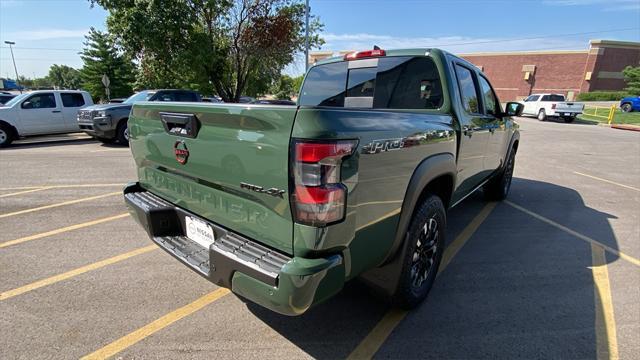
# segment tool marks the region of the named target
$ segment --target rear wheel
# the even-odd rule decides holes
[[[99,137],[95,137],[97,140],[105,144],[111,144],[115,142],[116,140],[117,139],[109,138]]]
[[[544,109],[540,109],[539,113],[538,114],[538,120],[543,121],[545,121],[547,117]]]
[[[499,201],[506,199],[510,190],[515,162],[515,149],[512,150],[502,171],[492,179],[488,183],[484,185],[483,190],[486,200]]]
[[[438,196],[429,194],[414,214],[410,224],[407,236],[407,247],[398,287],[393,297],[393,303],[401,308],[410,309],[420,304],[427,296],[434,282],[443,253],[445,241],[446,215],[444,205]]]
[[[621,106],[621,110],[624,112],[628,112],[626,113],[632,112],[633,109],[631,104],[629,103],[625,103]]]
[[[13,129],[12,129],[6,125],[2,124],[0,124],[0,147],[6,147],[10,145],[15,139],[14,133]]]
[[[576,117],[570,116],[568,117],[564,117],[563,119],[565,123],[570,123],[574,122],[575,118]]]
[[[116,139],[119,144],[128,146],[129,140],[129,132],[127,124],[127,120],[125,119],[120,122],[117,128],[116,135]]]

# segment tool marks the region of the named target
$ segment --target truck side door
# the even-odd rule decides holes
[[[538,95],[530,95],[524,102],[524,107],[523,114],[536,115],[537,115],[537,110],[536,108],[537,104],[537,100],[538,100],[540,96]]]
[[[60,93],[61,100],[62,106],[62,112],[66,129],[66,131],[72,132],[73,131],[80,131],[77,120],[77,114],[78,110],[86,105],[82,93]]]
[[[453,196],[453,202],[460,200],[481,183],[486,175],[485,157],[490,133],[490,129],[480,106],[481,93],[475,71],[463,64],[455,62],[454,66],[460,100],[458,113],[461,130],[460,143],[457,162],[458,168],[456,191]]]
[[[485,165],[490,172],[499,168],[502,164],[506,155],[506,148],[508,140],[507,128],[512,124],[507,124],[505,120],[501,117],[502,111],[500,103],[488,80],[481,74],[478,76],[482,95],[483,110],[487,124],[490,128],[490,132],[485,160]]]
[[[54,93],[37,93],[25,99],[19,106],[18,112],[23,126],[25,135],[37,134],[56,133],[64,132],[66,129],[60,106]]]

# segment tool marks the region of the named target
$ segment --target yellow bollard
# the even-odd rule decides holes
[[[616,108],[616,105],[611,105],[610,110],[608,117],[608,124],[611,124],[613,121],[614,116]]]

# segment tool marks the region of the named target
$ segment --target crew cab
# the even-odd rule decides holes
[[[308,69],[297,105],[217,104],[135,102],[129,120],[131,149],[139,178],[125,187],[123,196],[130,212],[157,245],[200,275],[246,299],[285,315],[297,315],[338,293],[346,282],[359,277],[391,298],[395,305],[412,309],[426,297],[434,282],[444,248],[447,211],[480,188],[489,200],[503,200],[509,192],[519,141],[518,125],[511,119],[522,112],[522,104],[508,102],[503,110],[488,78],[469,62],[439,49],[384,50],[376,49],[324,60]]]
[[[8,146],[15,140],[21,137],[49,134],[71,133],[80,131],[76,119],[76,114],[79,109],[93,103],[90,94],[84,91],[60,90],[43,90],[20,94],[0,107],[0,147]]]
[[[80,129],[89,135],[104,143],[108,143],[117,142],[122,145],[127,145],[129,137],[127,122],[132,105],[138,101],[190,102],[201,102],[202,98],[200,94],[194,91],[178,89],[162,89],[160,90],[147,90],[141,91],[118,103],[98,104],[84,108],[77,112],[77,122]]]
[[[640,111],[640,96],[628,96],[630,97],[623,98],[620,102],[620,108],[623,112],[627,112]]]
[[[524,108],[523,115],[528,115],[537,117],[539,121],[544,121],[550,117],[560,118],[569,123],[574,121],[577,116],[583,112],[584,104],[572,102],[565,102],[565,96],[561,94],[532,94],[523,101]]]

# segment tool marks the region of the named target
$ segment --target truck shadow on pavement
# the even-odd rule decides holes
[[[406,316],[376,353],[378,358],[568,358],[596,359],[597,353],[596,308],[600,306],[595,297],[592,270],[592,249],[589,243],[504,203],[500,203],[440,275],[425,302]],[[247,302],[248,309],[262,321],[314,358],[346,358],[390,308],[382,299],[373,296],[368,287],[356,281],[348,284],[338,296],[310,310],[300,317],[284,317]],[[572,189],[544,182],[514,178],[509,201],[615,249],[618,243],[608,221],[612,216],[586,206],[578,192]],[[476,194],[449,212],[448,243],[453,240],[485,204],[480,193]],[[610,263],[617,260],[617,256],[607,253],[606,260]],[[606,337],[599,339],[602,348],[607,346]]]

